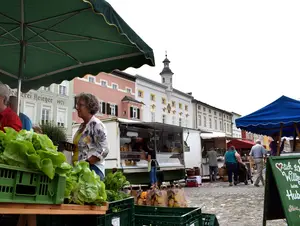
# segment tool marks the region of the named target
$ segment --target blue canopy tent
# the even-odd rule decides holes
[[[243,130],[254,133],[259,134],[271,136],[277,132],[280,137],[284,136],[289,137],[293,136],[294,138],[296,134],[299,136],[300,120],[300,101],[284,96],[280,97],[280,98],[259,110],[238,119],[236,119],[236,123],[237,127]]]

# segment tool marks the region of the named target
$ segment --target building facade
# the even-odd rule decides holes
[[[195,99],[193,101],[193,106],[195,118],[194,123],[195,128],[206,131],[223,133],[226,135],[224,136],[232,137],[232,113],[217,108],[202,102]]]
[[[235,138],[242,138],[242,133],[241,129],[237,128],[236,125],[236,121],[235,123],[236,119],[237,119],[241,117],[242,116],[236,113],[232,112],[232,137]]]
[[[73,100],[73,82],[65,81],[58,85],[54,84],[48,87],[42,87],[38,90],[30,90],[29,92],[21,94],[21,100],[20,111],[28,116],[31,120],[34,125],[37,125],[43,123],[52,122],[60,126],[65,128],[67,132],[68,139],[70,139],[72,135],[72,114],[74,101]],[[14,88],[11,92],[11,95],[17,96],[17,92]]]
[[[144,103],[143,110],[143,121],[150,122],[157,122],[175,125],[184,127],[193,128],[193,122],[192,97],[191,93],[185,93],[173,88],[173,73],[169,66],[170,62],[166,56],[164,62],[164,68],[160,74],[161,78],[161,83],[151,80],[139,75],[136,76],[136,90],[137,88],[136,97],[137,100]]]
[[[103,119],[116,117],[137,120],[142,120],[142,108],[143,104],[135,99],[135,95],[136,91],[135,86],[136,77],[123,72],[115,70],[111,74],[105,73],[100,73],[96,76],[91,75],[87,75],[82,78],[78,78],[74,79],[74,96],[75,96],[83,92],[87,92],[93,94],[99,99],[100,109],[97,115],[98,118]],[[74,109],[72,118],[74,123],[79,123],[83,121],[78,117],[76,110]]]

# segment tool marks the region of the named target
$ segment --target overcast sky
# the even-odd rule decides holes
[[[165,50],[168,50],[168,57],[171,62],[170,67],[174,73],[173,86],[185,92],[193,92],[193,96],[197,99],[228,111],[232,111],[245,115],[250,113],[268,104],[283,95],[298,99],[300,99],[300,1],[273,1],[255,0],[247,1],[239,0],[233,1],[225,0],[187,0],[183,1],[175,0],[108,0],[119,14],[154,51],[156,63],[156,67],[144,66],[138,69],[127,69],[128,73],[141,75],[159,81]]]

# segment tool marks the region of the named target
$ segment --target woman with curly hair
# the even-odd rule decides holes
[[[78,115],[83,121],[79,128],[74,137],[74,142],[75,148],[72,159],[73,163],[77,161],[83,160],[87,161],[90,165],[90,169],[95,171],[96,174],[100,176],[101,180],[103,180],[105,175],[105,164],[104,160],[107,155],[109,151],[105,126],[95,115],[99,110],[99,102],[95,96],[91,94],[86,93],[82,93],[76,96],[76,108]]]

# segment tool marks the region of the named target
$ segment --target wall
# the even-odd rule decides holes
[[[100,119],[104,119],[113,117],[117,116],[118,117],[130,119],[130,115],[128,110],[129,106],[141,108],[142,104],[138,104],[133,102],[128,103],[124,105],[122,99],[126,96],[133,98],[135,98],[135,82],[115,75],[104,73],[100,73],[96,76],[88,75],[81,79],[78,78],[74,79],[74,95],[84,92],[90,93],[96,96],[100,103],[102,109],[100,111],[97,115]],[[116,113],[111,113],[110,116],[107,112],[108,104],[111,106],[116,105],[115,109]],[[81,119],[77,117],[77,113],[75,110],[73,113],[73,121],[77,123],[81,122]]]
[[[192,102],[191,104],[192,97],[187,97],[175,91],[171,92],[168,96],[165,86],[160,84],[156,85],[150,82],[148,82],[138,77],[136,81],[137,92],[136,93],[136,99],[144,103],[143,110],[143,120],[149,122],[153,121],[163,123],[163,115],[165,115],[166,119],[165,123],[179,125],[179,118],[181,118],[181,125],[186,127],[193,128],[193,115]],[[169,103],[171,107],[170,114],[167,109]],[[155,101],[151,100],[151,95],[155,95]],[[173,100],[175,102],[175,106],[173,108],[172,104]],[[161,102],[163,97],[165,99],[165,103]],[[137,95],[140,93],[144,93],[142,96]],[[178,104],[181,104],[182,108],[181,110]],[[188,106],[186,111],[185,106]],[[174,120],[172,119],[174,115]],[[185,116],[188,115],[188,117]]]
[[[194,104],[194,114],[197,114],[197,118],[196,116],[195,121],[196,128],[207,131],[217,132],[221,132],[226,133],[227,137],[232,135],[232,115],[226,112],[210,106],[203,103],[201,104],[197,102],[195,103]]]
[[[40,124],[43,117],[47,118],[49,122],[53,122],[56,124],[61,123],[66,130],[68,139],[71,139],[72,133],[72,117],[71,117],[73,109],[73,82],[64,81],[61,85],[67,87],[60,93],[59,85],[53,84],[49,87],[42,87],[38,90],[30,90],[29,92],[21,94],[21,100],[20,111],[26,114],[31,120],[33,124]],[[11,91],[11,95],[17,96],[17,92],[15,89]],[[45,113],[43,115],[43,109],[47,109],[47,117]]]
[[[237,138],[242,138],[242,136],[241,129],[238,129],[236,126],[235,120],[241,117],[240,116],[240,115],[233,113],[232,122],[232,137]]]

